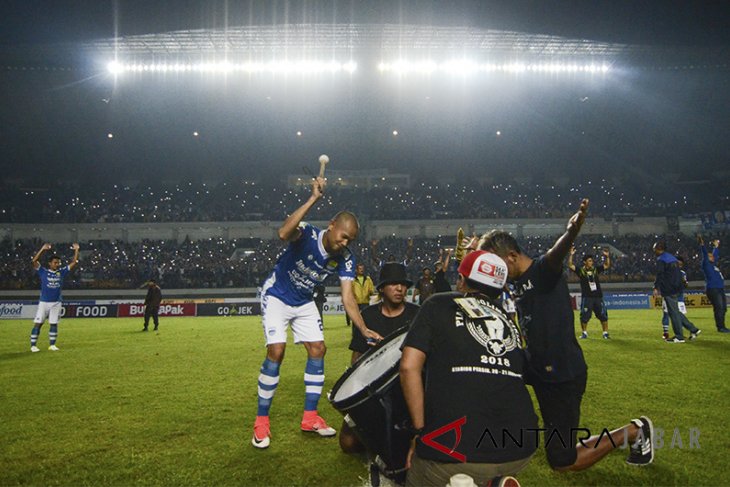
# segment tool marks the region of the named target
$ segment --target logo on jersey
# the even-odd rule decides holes
[[[489,314],[485,318],[479,319],[473,319],[465,317],[467,329],[474,339],[486,348],[487,352],[496,357],[501,356],[519,347],[519,332],[515,324],[510,320],[500,311],[489,303],[483,302],[483,308],[481,308]]]
[[[328,269],[334,269],[338,266],[337,261],[333,260],[329,260],[331,261],[328,261],[327,266]]]

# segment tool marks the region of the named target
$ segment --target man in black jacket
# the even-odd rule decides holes
[[[664,242],[659,241],[654,244],[653,248],[654,252],[657,257],[657,270],[653,293],[655,297],[662,296],[667,309],[667,313],[671,321],[675,336],[666,341],[670,343],[684,343],[685,341],[682,330],[683,327],[690,331],[690,340],[694,340],[701,332],[697,327],[686,318],[679,310],[679,295],[684,291],[684,286],[681,272],[677,258],[666,251],[666,246]]]
[[[154,279],[147,282],[148,291],[145,300],[144,326],[143,331],[148,331],[148,325],[151,316],[154,323],[154,330],[157,331],[159,324],[159,309],[162,297],[161,289]]]

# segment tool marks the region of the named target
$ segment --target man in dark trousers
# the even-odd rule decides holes
[[[701,264],[706,284],[706,294],[712,305],[715,322],[718,332],[723,333],[730,333],[730,329],[725,326],[725,316],[727,308],[727,301],[724,286],[724,278],[719,268],[720,260],[719,250],[720,240],[717,239],[710,241],[710,250],[706,247],[702,236],[698,235],[698,242],[702,256],[702,262]]]
[[[381,297],[381,301],[366,308],[362,311],[362,316],[368,328],[377,332],[384,337],[403,327],[410,325],[419,310],[419,306],[406,301],[407,292],[413,283],[408,279],[405,266],[400,263],[392,262],[384,264],[380,271],[379,281],[376,289]],[[339,440],[342,450],[347,453],[356,453],[362,451],[363,447],[347,423],[343,422]],[[352,352],[351,363],[355,363],[370,347],[367,341],[356,327],[352,328],[352,339],[349,347]]]
[[[685,290],[678,258],[666,251],[666,243],[660,240],[654,244],[653,249],[657,259],[657,270],[653,293],[655,297],[661,296],[666,307],[673,329],[675,336],[665,341],[672,343],[685,343],[682,328],[686,328],[690,333],[690,341],[695,339],[702,332],[679,311],[679,295]]]
[[[148,290],[144,303],[145,305],[144,324],[143,331],[148,331],[148,325],[151,316],[154,323],[154,330],[157,331],[159,324],[159,309],[162,297],[161,289],[154,279],[152,279],[146,283]]]
[[[539,403],[545,430],[545,446],[548,463],[556,471],[582,470],[590,467],[626,441],[631,445],[627,463],[638,466],[650,464],[654,459],[653,440],[654,432],[652,423],[645,415],[607,434],[595,435],[577,444],[577,433],[580,422],[580,408],[587,381],[587,366],[581,349],[575,336],[574,316],[566,278],[563,269],[563,263],[584,222],[589,202],[584,198],[578,211],[570,218],[565,232],[545,254],[533,259],[522,252],[514,237],[503,231],[494,230],[484,235],[479,242],[479,248],[496,253],[506,262],[510,279],[514,282],[519,322],[527,344],[528,364],[525,373],[525,381],[532,386]]]
[[[610,268],[610,252],[606,249],[602,251],[604,258],[603,265],[596,267],[593,255],[586,254],[583,258],[583,264],[580,268],[576,268],[573,259],[576,249],[572,246],[568,259],[568,268],[576,274],[580,280],[581,292],[581,306],[580,319],[582,332],[580,338],[583,339],[588,339],[587,325],[593,313],[598,318],[602,326],[604,339],[609,339],[608,326],[608,313],[603,298],[599,277],[600,274],[606,271]]]

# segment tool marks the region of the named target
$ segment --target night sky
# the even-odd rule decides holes
[[[446,171],[487,171],[495,176],[568,174],[579,179],[606,172],[650,179],[667,172],[680,173],[684,179],[699,179],[728,169],[729,68],[672,72],[633,71],[630,66],[604,77],[572,77],[493,81],[405,80],[369,77],[364,66],[351,80],[346,76],[299,83],[160,77],[115,82],[105,73],[34,73],[0,70],[0,88],[5,102],[0,107],[0,170],[4,178],[28,178],[42,185],[57,178],[142,178],[259,177],[300,172],[302,165],[327,151],[340,169],[385,168],[395,172],[437,175]],[[730,47],[729,2],[519,1],[489,2],[439,1],[315,2],[69,1],[4,1],[0,18],[1,47],[76,41],[177,30],[278,23],[391,23],[468,26],[614,42],[661,46]]]

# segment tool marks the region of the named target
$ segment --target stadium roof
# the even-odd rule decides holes
[[[449,27],[391,24],[281,24],[213,29],[186,30],[59,44],[6,48],[0,54],[6,65],[22,63],[58,67],[87,67],[116,58],[138,61],[170,61],[181,62],[206,58],[315,55],[351,55],[355,53],[367,56],[421,55],[440,56],[474,56],[496,61],[518,58],[525,61],[591,61],[665,69],[694,68],[727,68],[730,60],[730,47],[662,47],[614,43],[468,27]]]
[[[507,54],[530,54],[538,56],[571,55],[613,55],[621,53],[627,49],[626,45],[560,38],[556,36],[538,35],[465,27],[440,27],[413,25],[375,24],[295,24],[287,25],[240,27],[223,30],[190,30],[101,40],[85,43],[79,47],[91,51],[138,55],[197,54],[246,53],[280,51],[359,51],[363,50],[392,52],[399,51],[462,51]]]

